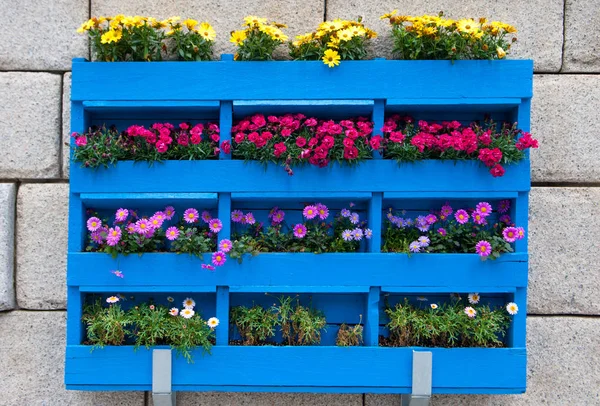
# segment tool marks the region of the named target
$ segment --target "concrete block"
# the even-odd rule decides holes
[[[600,72],[600,38],[597,34],[597,28],[600,24],[600,0],[566,0],[565,29],[565,37],[564,56],[562,72]]]
[[[70,147],[64,144],[70,144],[71,125],[70,124],[71,117],[70,110],[71,82],[71,72],[68,72],[63,75],[62,114],[62,142],[61,146],[62,150],[62,178],[69,178],[70,158]]]

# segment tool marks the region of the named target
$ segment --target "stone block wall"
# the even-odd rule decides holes
[[[403,14],[437,13],[442,9],[448,17],[487,16],[516,25],[520,31],[512,58],[534,58],[535,66],[532,130],[542,147],[532,153],[532,189],[530,203],[530,283],[528,313],[528,392],[521,396],[434,396],[433,405],[600,405],[600,177],[600,137],[596,128],[600,107],[600,36],[596,35],[600,17],[600,0],[498,0],[494,2],[434,0],[379,1],[329,0],[168,1],[68,0],[0,0],[0,44],[0,197],[0,405],[12,406],[31,405],[151,405],[151,396],[143,393],[99,393],[66,391],[63,386],[65,326],[65,273],[67,237],[68,169],[69,106],[71,57],[90,57],[87,40],[75,32],[79,24],[91,16],[111,14],[145,14],[160,17],[178,15],[211,21],[218,33],[217,53],[234,52],[226,33],[237,28],[244,15],[255,14],[289,24],[291,36],[308,31],[325,19],[365,17],[367,25],[380,33],[373,50],[377,56],[387,56],[390,40],[385,23],[378,20],[379,15],[396,7]],[[179,405],[354,405],[371,406],[399,405],[399,396],[383,395],[242,394],[189,393],[179,394]]]

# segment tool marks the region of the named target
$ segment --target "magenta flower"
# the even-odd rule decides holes
[[[249,212],[244,217],[246,223],[252,225],[256,223],[256,221],[254,217],[253,213]]]
[[[481,202],[476,205],[476,212],[480,213],[483,217],[486,217],[492,213],[492,206],[487,202]]]
[[[169,227],[166,231],[166,238],[171,241],[172,241],[176,240],[179,236],[180,232],[177,228],[178,227],[171,226],[173,227]]]
[[[212,254],[212,264],[215,266],[221,266],[225,264],[226,260],[226,255],[223,251],[218,251]]]
[[[476,252],[482,257],[486,257],[490,255],[492,251],[492,248],[490,243],[484,240],[480,240],[476,245]]]
[[[296,224],[293,229],[293,233],[296,238],[302,239],[307,233],[307,227],[302,224]]]
[[[165,219],[164,215],[160,216],[153,215],[149,220],[154,230],[160,228],[165,220]]]
[[[224,239],[219,242],[219,250],[225,253],[228,253],[232,248],[232,242],[228,239]]]
[[[175,210],[174,207],[170,206],[167,206],[163,211],[167,220],[171,220],[175,214]]]
[[[212,232],[217,233],[221,231],[223,227],[222,221],[217,218],[214,219],[210,219],[209,224],[209,228]]]
[[[518,229],[514,227],[508,227],[503,230],[503,236],[504,240],[510,243],[511,243],[515,242],[518,238],[519,237],[518,233]]]
[[[121,271],[117,270],[112,270],[111,273],[120,278],[124,278],[124,274]]]
[[[234,210],[231,214],[231,220],[235,223],[240,223],[244,217],[243,212],[240,210]]]
[[[523,227],[517,227],[517,239],[519,240],[525,237],[525,231]]]
[[[203,211],[201,215],[202,220],[206,223],[208,223],[210,222],[212,218],[209,212],[207,211]]]
[[[282,223],[285,217],[285,212],[281,210],[276,210],[275,212],[274,210],[272,217],[271,216],[273,224],[277,224]]]
[[[214,269],[216,268],[212,265],[208,264],[203,264],[201,265],[202,269],[206,269],[212,271],[216,270]]]
[[[434,224],[437,220],[437,216],[433,214],[430,214],[426,216],[426,220],[429,225],[430,225]]]
[[[467,223],[469,219],[469,215],[468,214],[465,210],[461,209],[459,210],[457,210],[455,214],[455,218],[458,223],[463,224]]]
[[[446,236],[447,232],[445,228],[440,228],[442,227],[438,228],[437,233],[438,233],[443,236]]]
[[[325,205],[321,203],[317,203],[316,206],[316,210],[317,208],[318,215],[321,220],[325,220],[329,215],[329,210],[326,205]]]
[[[505,215],[500,216],[499,221],[505,224],[509,225],[511,222],[511,217],[509,215],[503,214]]]
[[[120,240],[122,232],[119,226],[114,227],[116,228],[109,228],[107,235],[107,243],[109,246],[113,246],[117,245]]]
[[[510,207],[510,200],[502,200],[499,202],[498,211],[498,212],[503,213],[505,213],[509,211]]]
[[[98,230],[102,225],[102,223],[100,219],[96,217],[92,217],[88,219],[87,224],[87,229],[92,232]]]
[[[313,205],[309,205],[305,207],[303,211],[303,216],[308,219],[314,219],[318,214],[317,207]]]
[[[198,211],[194,208],[190,208],[184,211],[184,221],[188,223],[193,223],[198,221],[199,215]]]
[[[135,224],[133,223],[129,223],[126,228],[128,233],[128,234],[132,234],[136,232]]]
[[[475,213],[472,213],[473,222],[479,225],[483,225],[487,224],[487,222],[484,215],[481,213],[477,211],[473,212]]]
[[[158,220],[161,222],[161,226],[163,222],[167,220],[167,217],[165,213],[161,211],[158,211],[154,213],[153,218],[159,219]]]
[[[350,210],[346,209],[342,209],[341,211],[341,215],[342,217],[346,217],[346,218],[351,216],[351,214]]]
[[[128,210],[124,208],[121,208],[117,210],[115,217],[116,221],[121,222],[126,220],[129,214],[129,212]]]
[[[450,216],[453,212],[453,211],[452,207],[448,204],[445,204],[441,209],[441,214],[446,217]]]
[[[91,237],[92,241],[98,244],[102,244],[104,241],[102,234],[102,230],[97,230],[91,233]]]
[[[151,234],[153,230],[151,222],[146,219],[139,219],[135,224],[135,230],[138,234],[143,235],[147,235]]]

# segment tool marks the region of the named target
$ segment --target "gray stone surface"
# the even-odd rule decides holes
[[[71,72],[66,72],[63,77],[62,115],[62,146],[61,144],[62,152],[62,178],[69,178],[70,154],[70,147],[65,144],[70,144],[70,136],[71,132],[70,119],[71,118],[70,111],[71,80]]]
[[[68,391],[64,389],[65,331],[66,312],[46,312],[15,311],[0,314],[0,368],[2,375],[0,382],[0,406],[144,406],[144,392],[94,392]]]
[[[560,317],[529,317],[527,322],[528,330],[528,356],[527,393],[523,395],[483,396],[443,396],[439,395],[432,398],[432,406],[506,406],[539,405],[557,406],[570,405],[600,405],[600,370],[597,366],[600,361],[600,337],[597,333],[600,329],[600,318]],[[383,396],[367,395],[365,406],[399,406],[399,396]]]
[[[600,315],[600,188],[544,188],[538,187],[532,189],[530,196],[530,230],[529,241],[530,263],[528,313],[541,314],[589,314]]]
[[[46,73],[25,73],[9,72],[0,74],[0,136],[3,152],[0,156],[0,178],[54,178],[59,176],[60,109],[61,75]]]
[[[0,311],[8,310],[14,308],[15,304],[14,279],[14,231],[15,197],[16,189],[15,184],[7,183],[0,183]]]
[[[532,101],[532,133],[540,142],[540,148],[532,152],[532,181],[537,182],[600,182],[600,137],[595,127],[600,109],[600,76],[592,75],[536,75],[534,81],[534,97]]]
[[[3,28],[0,32],[0,43],[4,44],[0,57],[0,70],[69,70],[71,65],[71,59],[75,57],[88,57],[88,49],[86,37],[75,32],[80,25],[89,18],[89,0],[54,0],[50,2],[34,0],[2,1],[2,13],[0,13],[0,24]]]
[[[17,242],[16,246],[17,264],[16,278],[17,300],[19,307],[26,309],[64,309],[66,305],[66,270],[67,235],[68,217],[68,184],[24,184],[19,187],[17,198]]]
[[[600,24],[600,0],[566,0],[565,31],[565,40],[564,55],[562,72],[600,72],[600,37],[597,33],[597,28]]]
[[[217,37],[214,49],[217,58],[223,53],[235,53],[235,47],[229,40],[229,32],[240,29],[244,17],[248,15],[255,15],[267,18],[271,21],[288,24],[289,28],[283,31],[291,38],[313,28],[323,21],[324,9],[324,0],[295,0],[291,1],[269,0],[250,0],[242,2],[210,0],[203,1],[200,7],[196,0],[182,0],[175,2],[168,0],[159,0],[150,2],[141,0],[134,0],[126,2],[119,0],[92,0],[92,16],[111,15],[118,13],[129,15],[139,14],[161,18],[176,16],[195,19],[199,21],[208,21],[216,29]],[[286,46],[282,45],[277,55],[287,54]]]
[[[453,1],[441,0],[410,0],[399,2],[394,0],[374,1],[352,0],[327,0],[327,19],[339,18],[350,19],[360,15],[365,17],[365,24],[381,35],[375,42],[374,50],[377,56],[390,57],[393,45],[388,21],[379,20],[380,16],[395,9],[399,9],[399,14],[408,15],[438,14],[442,9],[447,17],[456,19],[470,17],[476,18],[485,17],[491,20],[499,20],[516,26],[519,31],[517,35],[518,41],[509,55],[510,59],[525,58],[534,59],[536,71],[551,72],[558,72],[561,66],[563,37],[563,0],[538,0],[527,2],[516,0],[508,0],[489,2],[474,0]],[[531,17],[535,9],[535,18]]]
[[[210,392],[206,393],[184,392],[177,393],[177,406],[184,406],[192,405],[197,406],[274,406],[278,405],[299,406],[363,406],[362,395],[334,394],[287,393],[250,393],[238,392],[224,393]],[[153,406],[152,398],[150,393],[150,400],[149,405]]]

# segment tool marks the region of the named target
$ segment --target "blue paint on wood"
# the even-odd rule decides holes
[[[378,287],[371,287],[366,298],[366,309],[364,329],[364,344],[367,346],[377,346],[379,338],[379,308],[381,293],[381,289]]]
[[[217,327],[216,334],[217,345],[221,345],[226,346],[229,342],[229,311],[230,307],[229,300],[229,288],[226,286],[218,286],[216,290],[217,291],[216,306],[216,317],[219,319],[220,325]]]

